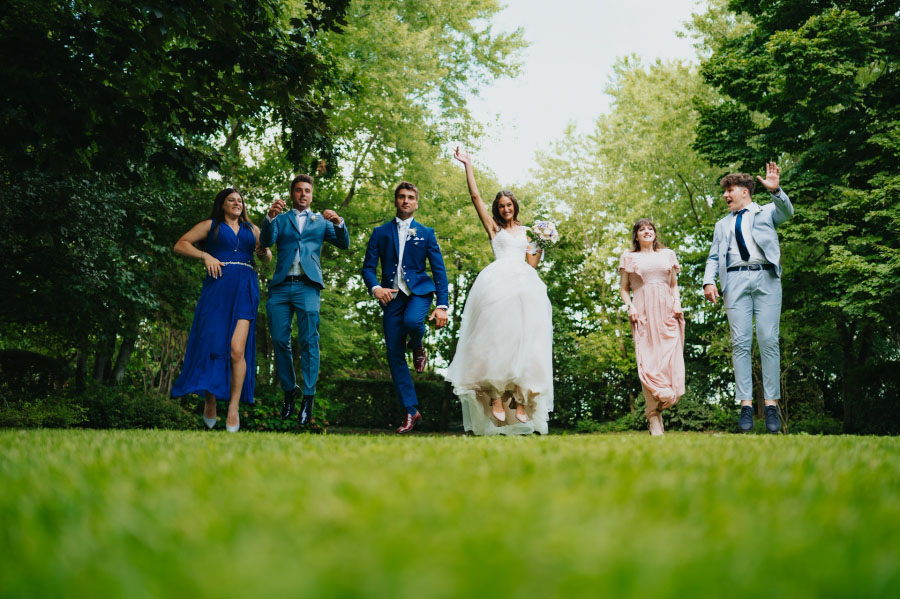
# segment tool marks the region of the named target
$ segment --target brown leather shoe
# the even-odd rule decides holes
[[[422,420],[421,414],[417,411],[414,416],[407,414],[405,418],[404,424],[398,428],[396,432],[399,434],[407,433],[413,430],[417,424],[419,424]]]
[[[419,373],[423,373],[427,362],[427,354],[424,345],[421,345],[413,350],[413,361],[416,372]]]

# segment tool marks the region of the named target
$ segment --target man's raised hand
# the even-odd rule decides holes
[[[775,162],[768,162],[766,165],[766,175],[765,179],[759,176],[756,177],[770,193],[776,192],[780,186],[780,169]]]
[[[333,210],[327,209],[322,212],[322,217],[331,222],[335,225],[340,225],[342,218]]]
[[[268,211],[268,217],[271,219],[275,218],[279,214],[284,211],[286,205],[284,201],[285,200],[277,199],[271,205]]]

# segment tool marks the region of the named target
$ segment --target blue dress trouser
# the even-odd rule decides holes
[[[388,362],[397,395],[405,407],[418,405],[413,382],[406,357],[406,350],[421,346],[425,331],[425,319],[432,302],[433,294],[408,296],[401,291],[397,293],[394,299],[384,306],[383,323]]]
[[[780,400],[780,355],[779,340],[782,288],[780,279],[773,270],[753,271],[733,271],[727,273],[727,283],[723,299],[730,327],[733,352],[733,364],[735,379],[735,398],[739,401],[752,400],[752,342],[754,317],[756,322],[756,335],[761,358],[764,399]]]
[[[285,282],[269,289],[269,298],[266,305],[281,390],[288,391],[295,388],[296,383],[291,346],[291,325],[293,317],[296,313],[300,356],[301,371],[303,382],[303,395],[315,395],[320,360],[319,343],[320,297],[321,291],[318,286],[304,282]]]

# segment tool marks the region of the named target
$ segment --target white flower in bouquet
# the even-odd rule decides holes
[[[532,241],[543,250],[555,244],[559,241],[559,234],[555,224],[551,221],[545,220],[538,220],[528,229],[532,234]]]

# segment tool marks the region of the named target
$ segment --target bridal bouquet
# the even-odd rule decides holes
[[[559,234],[555,225],[552,221],[544,220],[538,220],[528,230],[531,234],[532,242],[537,245],[540,249],[544,250],[556,244],[559,240]]]

